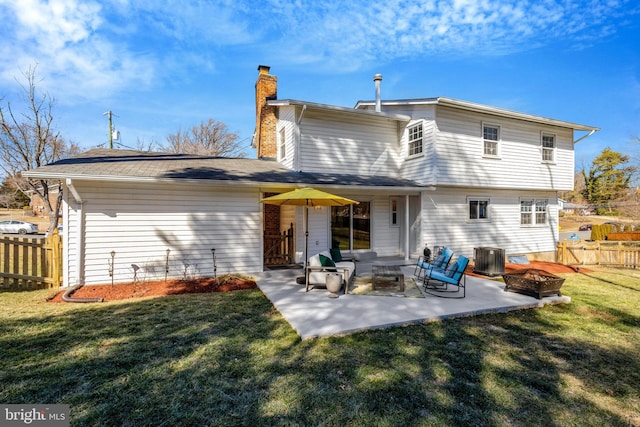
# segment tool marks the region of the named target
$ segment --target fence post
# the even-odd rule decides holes
[[[564,238],[560,245],[560,263],[564,265],[567,265],[567,240],[565,239]]]
[[[60,287],[61,283],[61,278],[62,274],[61,270],[62,262],[62,250],[61,237],[56,227],[53,233],[52,238],[53,238],[52,247],[53,256],[52,259],[53,264],[52,267],[52,275],[53,285],[56,287]]]
[[[61,267],[62,263],[61,236],[60,238],[57,228],[46,238],[47,242],[46,246],[49,248],[44,257],[46,260],[46,267],[44,268],[43,275],[50,277],[54,287],[59,287],[61,284]]]

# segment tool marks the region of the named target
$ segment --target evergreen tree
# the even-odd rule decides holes
[[[612,201],[624,197],[628,191],[630,181],[636,171],[636,166],[627,165],[630,156],[611,150],[608,146],[594,159],[591,166],[588,171],[582,170],[584,181],[583,197],[590,203],[599,206],[606,206]]]

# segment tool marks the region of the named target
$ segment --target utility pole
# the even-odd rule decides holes
[[[119,131],[115,130],[113,126],[113,123],[112,118],[114,115],[111,110],[110,110],[102,114],[107,115],[108,119],[108,124],[109,130],[108,128],[109,138],[109,148],[113,150],[113,143],[114,139],[119,141],[120,140]]]
[[[112,115],[112,111],[110,110],[102,114],[107,115],[108,119],[108,126],[109,144],[109,148],[113,150],[113,130]]]

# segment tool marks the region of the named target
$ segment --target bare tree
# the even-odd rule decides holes
[[[12,177],[5,177],[2,182],[0,186],[0,205],[1,205],[8,209],[13,208],[21,208],[28,205],[30,201],[29,197],[20,191],[17,187]]]
[[[141,151],[150,152],[155,151],[156,147],[161,150],[163,149],[162,145],[160,144],[154,139],[153,138],[148,141],[146,139],[138,137],[136,143],[136,150]]]
[[[229,132],[225,124],[210,118],[207,122],[204,121],[188,130],[184,132],[180,130],[176,133],[167,136],[168,145],[163,147],[164,151],[176,153],[207,155],[226,157],[245,157],[246,153],[242,149],[239,143],[237,134]]]
[[[31,193],[37,194],[42,200],[45,212],[49,219],[49,230],[53,230],[57,225],[62,199],[62,187],[59,181],[26,178],[21,176],[21,172],[25,170],[31,170],[79,152],[78,147],[74,144],[67,144],[53,126],[53,112],[54,100],[46,94],[38,95],[36,88],[36,76],[35,67],[30,67],[24,74],[26,85],[20,84],[23,90],[24,102],[24,111],[16,111],[8,101],[5,105],[0,105],[0,166],[7,176],[11,177],[13,182],[21,192],[27,195]],[[50,198],[53,188],[57,188],[58,192],[55,197]]]

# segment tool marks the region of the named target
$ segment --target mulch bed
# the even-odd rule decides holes
[[[552,262],[540,261],[529,261],[529,264],[517,264],[505,263],[505,273],[510,273],[518,270],[527,269],[536,269],[545,271],[554,274],[565,274],[583,272],[592,272],[592,271],[582,267],[567,266],[565,265]],[[483,275],[473,272],[473,266],[469,266],[465,272],[465,274],[478,277],[488,277]]]
[[[216,278],[204,278],[185,280],[174,280],[142,281],[134,283],[125,283],[83,286],[72,295],[73,298],[102,298],[106,301],[110,301],[144,297],[183,294],[221,292],[249,289],[255,289],[258,284],[252,279],[229,276]],[[531,268],[539,269],[553,274],[564,273],[591,272],[580,266],[579,270],[573,267],[551,262],[537,261],[530,261],[529,264],[505,264],[505,272],[509,273],[517,270]],[[58,303],[63,301],[62,296],[66,289],[53,296],[49,301]],[[480,277],[488,277],[473,272],[473,266],[469,266],[464,274]]]
[[[185,280],[175,280],[141,281],[134,283],[126,283],[84,286],[72,294],[72,298],[102,298],[106,301],[118,300],[154,296],[163,296],[181,294],[221,292],[228,292],[237,290],[254,289],[258,286],[253,279],[226,276],[217,278],[204,278]],[[54,296],[49,302],[63,302],[62,296],[66,289]]]

